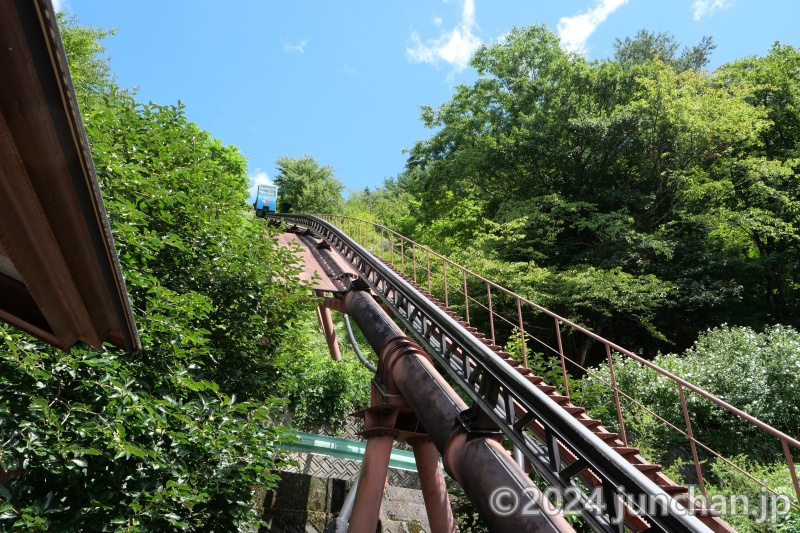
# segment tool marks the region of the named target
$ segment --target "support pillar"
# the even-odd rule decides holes
[[[440,455],[431,439],[427,437],[408,440],[413,449],[431,533],[455,533],[456,529],[452,511],[439,459]]]
[[[386,383],[386,390],[393,394],[399,392],[414,412],[444,460],[448,473],[459,482],[491,530],[500,531],[556,533],[575,532],[564,517],[557,514],[548,501],[497,440],[481,436],[481,431],[471,435],[463,425],[461,414],[467,410],[466,404],[435,369],[424,351],[397,327],[369,294],[352,289],[345,297],[346,310],[355,320],[371,345],[379,355],[378,377]],[[520,504],[498,510],[496,496],[498,488],[511,497],[515,496]]]
[[[319,318],[322,325],[327,344],[332,358],[337,361],[341,360],[342,357],[336,336],[330,309],[324,305],[320,305],[317,309]]]
[[[398,410],[389,406],[383,405],[373,406],[364,411],[365,429],[361,434],[367,441],[348,531],[350,533],[374,533],[378,524],[380,509],[390,461],[393,445],[397,432],[392,429],[397,422]]]

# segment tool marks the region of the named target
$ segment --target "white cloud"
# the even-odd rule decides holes
[[[434,64],[438,64],[442,61],[454,67],[455,70],[460,71],[467,67],[474,52],[481,44],[481,40],[472,33],[475,23],[475,5],[474,0],[463,0],[461,19],[456,27],[451,30],[442,30],[440,36],[435,39],[428,39],[424,43],[415,31],[410,37],[412,45],[405,51],[410,61]],[[434,24],[441,26],[441,19],[435,18]]]
[[[586,13],[582,13],[572,17],[562,17],[559,21],[557,27],[562,47],[569,51],[584,52],[587,40],[600,24],[606,20],[608,16],[620,7],[628,2],[628,0],[597,0],[597,5]]]
[[[256,195],[258,186],[262,184],[274,185],[274,182],[270,178],[267,173],[260,169],[256,169],[255,173],[253,175],[249,176],[251,185],[248,190],[249,194],[248,199],[249,202],[254,202]]]
[[[288,53],[297,52],[301,53],[301,54],[305,52],[305,48],[309,40],[305,39],[294,45],[289,43],[283,43],[283,51]]]
[[[65,7],[65,1],[63,0],[52,0],[53,7],[56,13],[61,12]]]
[[[693,13],[693,20],[698,21],[705,16],[711,14],[714,10],[719,9],[721,10],[734,6],[734,0],[695,0],[692,5]]]

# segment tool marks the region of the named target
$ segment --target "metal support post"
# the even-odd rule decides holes
[[[374,533],[377,527],[382,499],[394,440],[398,434],[395,428],[398,419],[399,409],[381,402],[375,381],[371,385],[371,407],[363,411],[365,429],[360,434],[366,438],[366,448],[358,481],[358,485],[348,531],[352,533]]]
[[[349,526],[348,533],[374,533],[377,527],[382,499],[395,433],[391,431],[384,431],[376,430],[372,432],[364,432],[367,439],[366,448]]]
[[[474,434],[461,424],[461,414],[468,409],[466,404],[436,370],[423,350],[402,332],[367,292],[352,290],[345,297],[346,310],[355,320],[371,345],[379,355],[378,377],[386,384],[386,390],[391,394],[401,393],[442,455],[447,472],[460,483],[491,530],[502,531],[565,532],[574,531],[564,518],[554,511],[547,500],[499,442],[478,432]],[[511,491],[521,505],[510,509],[498,509],[488,496],[497,490]]]
[[[330,352],[332,358],[337,361],[342,359],[341,353],[336,336],[331,313],[329,308],[321,304],[318,308],[318,316],[322,325],[324,333]]]
[[[433,442],[427,437],[409,440],[413,450],[430,527],[431,533],[456,533],[455,525],[442,470],[439,460],[440,455]]]

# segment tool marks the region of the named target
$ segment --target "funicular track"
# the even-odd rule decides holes
[[[390,309],[396,318],[473,401],[473,416],[491,421],[513,445],[525,467],[534,471],[561,495],[559,503],[569,511],[579,513],[587,524],[597,531],[703,531],[733,531],[726,522],[662,473],[660,466],[648,463],[635,448],[627,446],[625,438],[604,428],[601,421],[593,419],[551,385],[512,358],[432,295],[389,263],[376,257],[334,226],[318,217],[299,215],[279,215],[284,221],[310,229],[348,260],[370,287]]]

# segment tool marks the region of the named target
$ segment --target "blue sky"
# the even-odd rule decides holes
[[[709,34],[717,44],[710,68],[749,55],[765,55],[775,41],[800,47],[800,0],[342,0],[338,2],[318,0],[231,0],[227,2],[204,0],[57,0],[56,6],[77,16],[79,22],[118,30],[106,43],[120,85],[138,88],[139,99],[165,105],[184,102],[187,116],[227,144],[236,144],[249,159],[249,172],[254,186],[275,176],[277,157],[310,155],[336,170],[336,176],[350,189],[373,187],[402,172],[406,159],[403,150],[431,134],[419,121],[419,107],[448,101],[456,84],[473,82],[476,74],[467,64],[472,51],[482,43],[493,44],[513,27],[545,23],[558,33],[564,46],[597,60],[611,56],[614,39],[633,35],[640,29],[671,33],[685,45],[693,45]]]

